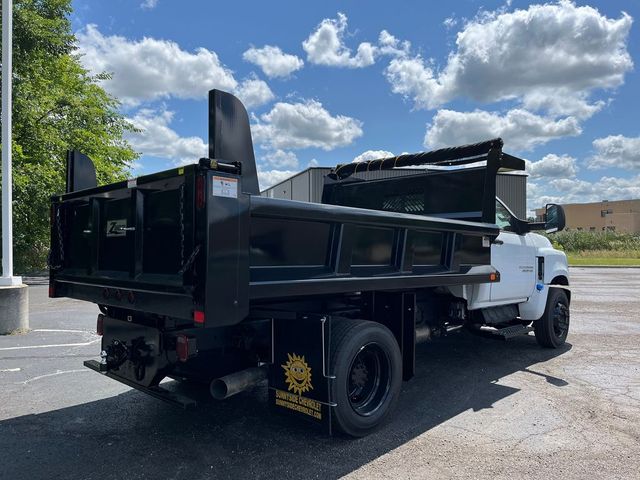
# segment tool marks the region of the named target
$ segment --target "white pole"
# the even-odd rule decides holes
[[[12,108],[12,0],[2,0],[2,140],[2,261],[3,273],[0,279],[0,285],[15,285],[21,283],[21,279],[13,276],[13,247],[12,224],[12,140],[11,136]]]

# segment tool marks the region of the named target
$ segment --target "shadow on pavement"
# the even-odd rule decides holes
[[[0,422],[0,451],[4,456],[3,467],[5,478],[125,479],[148,478],[339,478],[466,410],[480,411],[515,393],[518,389],[496,384],[496,380],[518,371],[524,371],[545,377],[552,388],[560,388],[568,383],[564,380],[539,373],[529,367],[567,352],[571,345],[558,350],[540,349],[532,336],[513,339],[506,343],[462,334],[419,346],[416,360],[417,373],[414,379],[404,384],[398,411],[392,422],[371,436],[355,440],[338,436],[330,438],[300,420],[277,414],[268,408],[266,388],[257,388],[220,403],[213,402],[188,413],[134,391],[102,400],[40,414],[19,417]]]

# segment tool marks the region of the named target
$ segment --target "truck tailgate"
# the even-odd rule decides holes
[[[153,293],[170,294],[191,297],[192,293],[195,243],[195,220],[194,198],[195,168],[189,166],[110,185],[69,193],[53,199],[52,210],[51,253],[50,257],[52,296],[67,294],[71,284],[75,286],[76,296],[101,303],[118,306],[123,302],[127,307],[135,310],[141,303],[137,300]],[[101,287],[102,300],[94,298],[97,293],[93,287]]]

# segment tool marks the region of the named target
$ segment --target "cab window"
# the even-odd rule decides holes
[[[496,223],[501,230],[509,231],[513,231],[513,216],[505,206],[498,200],[496,200]]]

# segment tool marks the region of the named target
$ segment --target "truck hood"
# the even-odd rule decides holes
[[[537,248],[552,248],[552,245],[548,238],[545,237],[541,235],[534,233],[528,233],[529,237],[533,243]]]

